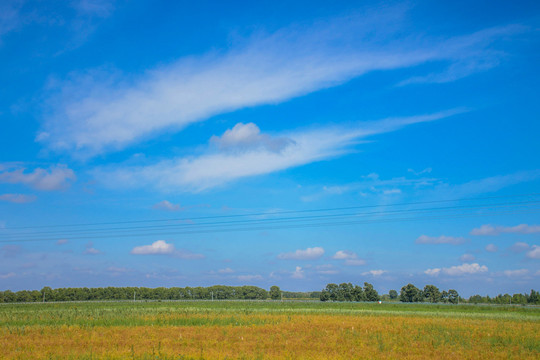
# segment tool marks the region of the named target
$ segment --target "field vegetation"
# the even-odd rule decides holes
[[[0,343],[3,358],[10,359],[230,359],[302,359],[403,358],[486,359],[537,359],[540,355],[540,308],[532,306],[505,306],[384,303],[269,301],[202,301],[92,302],[25,304],[4,304],[0,306]]]

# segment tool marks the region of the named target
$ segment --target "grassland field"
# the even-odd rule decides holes
[[[392,359],[540,359],[540,307],[514,306],[405,304],[397,303],[333,303],[293,301],[174,301],[170,302],[94,302],[23,304],[1,304],[0,309],[0,358],[5,359],[371,359],[375,358]]]

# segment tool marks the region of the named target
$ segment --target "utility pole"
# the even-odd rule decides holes
[[[213,293],[213,291],[211,291],[212,298],[212,302],[214,300]]]
[[[281,302],[283,302],[283,291],[281,291]]]
[[[136,293],[134,290],[133,300],[135,303],[136,299]]]

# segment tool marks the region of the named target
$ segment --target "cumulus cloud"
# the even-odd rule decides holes
[[[524,31],[523,27],[510,26],[487,29],[472,34],[446,39],[429,39],[424,36],[411,36],[408,30],[403,28],[405,12],[402,7],[388,7],[383,10],[370,10],[343,18],[337,18],[310,26],[284,28],[268,35],[256,34],[228,50],[183,58],[168,64],[151,69],[142,75],[118,74],[115,78],[109,71],[99,76],[90,71],[59,82],[55,93],[50,97],[51,115],[46,118],[39,139],[53,149],[93,156],[108,151],[122,149],[134,143],[157,135],[165,131],[178,131],[195,122],[203,121],[216,115],[248,107],[278,103],[316,91],[338,85],[369,72],[405,68],[429,62],[441,62],[451,64],[477,64],[483,58],[496,59],[499,54],[491,50],[491,44],[497,40]],[[471,70],[479,70],[479,66],[467,67]]]
[[[344,264],[348,266],[361,266],[366,264],[365,260],[358,257],[358,255],[354,252],[347,250],[338,250],[332,257],[333,259],[338,260],[344,260]]]
[[[299,249],[294,252],[284,253],[279,254],[277,257],[282,260],[313,260],[318,259],[323,256],[325,252],[322,247],[315,247],[311,248],[307,248],[306,250]]]
[[[487,272],[488,270],[487,266],[483,265],[479,265],[478,263],[465,263],[458,266],[454,266],[447,268],[441,268],[427,269],[424,273],[431,276],[437,276],[441,273],[451,276],[458,276],[469,275]]]
[[[29,203],[34,201],[36,200],[36,196],[35,195],[15,194],[1,194],[0,197],[0,201],[4,201],[8,202],[21,204],[25,203]]]
[[[460,257],[460,261],[463,262],[471,262],[475,260],[476,259],[474,255],[467,253],[465,254],[464,254]]]
[[[383,274],[388,272],[385,270],[369,270],[371,271],[363,272],[362,275],[367,276],[374,276],[374,277],[383,275]]]
[[[483,225],[479,228],[476,228],[471,231],[471,235],[484,236],[492,236],[499,235],[505,233],[512,233],[525,234],[540,233],[540,225],[533,225],[521,224],[516,226],[510,227],[501,226]]]
[[[529,272],[529,270],[525,269],[519,269],[515,270],[506,270],[503,272],[505,276],[512,277],[521,277],[527,275]]]
[[[540,259],[540,246],[536,245],[531,246],[531,250],[527,252],[526,256],[529,258],[534,259]]]
[[[167,255],[177,257],[184,259],[199,259],[204,258],[205,255],[188,252],[190,251],[176,249],[174,245],[163,240],[158,240],[149,245],[146,245],[134,247],[131,251],[131,254],[138,255]]]
[[[527,250],[531,247],[526,243],[522,242],[515,242],[510,249],[511,251],[519,253]]]
[[[462,237],[458,237],[446,236],[442,235],[437,237],[431,237],[426,235],[422,235],[416,239],[416,243],[419,244],[449,244],[456,245],[463,244],[466,240],[466,239]]]
[[[166,200],[162,200],[164,201],[159,202],[154,205],[153,204],[153,209],[163,210],[170,211],[179,211],[181,208],[179,204],[174,204]]]
[[[486,244],[485,250],[489,252],[496,252],[498,251],[498,247],[496,245],[492,244],[488,244],[487,246]]]
[[[65,165],[60,164],[52,166],[47,169],[41,168],[36,168],[30,171],[20,164],[16,163],[5,163],[0,165],[0,183],[23,184],[31,187],[37,190],[47,191],[60,190],[68,188],[71,182],[76,180],[75,173]]]
[[[434,268],[432,269],[428,269],[423,272],[426,274],[432,276],[438,276],[441,271],[441,269],[439,268]]]
[[[249,150],[261,148],[271,152],[279,152],[288,146],[294,144],[294,140],[283,137],[272,137],[266,134],[261,134],[259,127],[253,123],[242,124],[244,123],[237,123],[232,129],[226,130],[224,134],[220,137],[215,135],[210,138],[210,143],[216,145],[221,150],[226,150],[230,151],[239,150]]]
[[[296,266],[295,271],[291,274],[291,278],[296,279],[301,279],[305,278],[304,270],[299,266]]]

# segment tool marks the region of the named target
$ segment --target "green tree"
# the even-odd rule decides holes
[[[419,300],[421,291],[415,286],[414,285],[409,283],[401,288],[400,297],[400,301],[403,302],[418,302]]]
[[[379,301],[380,299],[378,292],[374,289],[373,285],[366,282],[364,284],[364,293],[367,301]]]
[[[448,300],[450,303],[457,304],[459,301],[459,295],[457,291],[453,289],[450,289],[448,292]]]
[[[279,287],[274,285],[270,289],[270,298],[273,300],[279,300],[281,297],[281,291]]]
[[[397,291],[395,290],[390,290],[389,292],[389,296],[391,300],[397,299],[398,295]]]
[[[423,294],[425,299],[432,303],[436,303],[440,301],[441,297],[441,294],[439,290],[436,286],[432,285],[427,285],[424,287]]]

